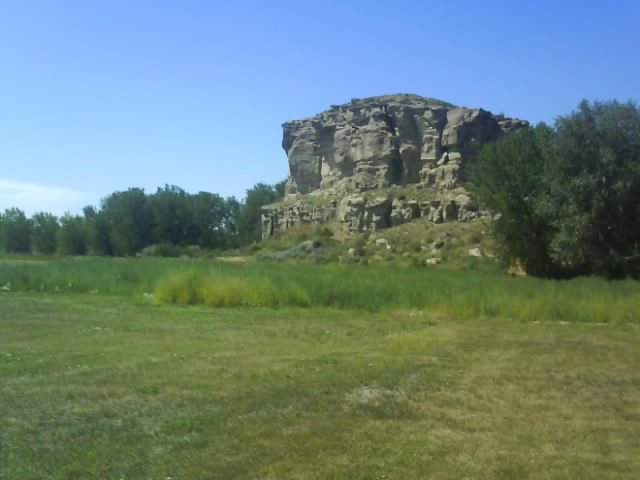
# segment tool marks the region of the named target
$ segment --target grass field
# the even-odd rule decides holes
[[[31,292],[45,294],[87,293],[97,295],[116,295],[139,301],[217,306],[310,307],[327,307],[374,312],[397,309],[417,309],[448,314],[459,318],[502,317],[526,321],[578,321],[604,323],[635,322],[640,300],[640,283],[632,281],[609,282],[596,278],[579,278],[569,281],[554,281],[529,278],[515,278],[482,271],[461,271],[436,268],[401,268],[377,266],[357,266],[255,263],[239,263],[204,260],[185,260],[152,258],[124,259],[82,257],[39,261],[0,261],[0,292]]]
[[[83,263],[16,264],[0,270],[10,288],[0,293],[0,480],[35,479],[394,479],[637,479],[640,473],[640,323],[637,319],[637,285],[632,282],[608,284],[591,279],[559,284],[452,272],[302,269],[297,266],[249,265],[240,274],[208,272],[212,264],[148,263],[120,260],[99,266]],[[439,282],[445,293],[476,282],[478,295],[498,291],[511,302],[549,295],[567,299],[562,318],[518,319],[497,311],[474,316],[469,308],[454,309],[455,297],[415,309],[407,299],[370,309],[345,301],[341,309],[323,306],[310,286],[328,284],[333,271],[335,284],[346,287],[360,278],[364,287],[382,282],[424,282],[406,287],[410,291],[437,289],[429,282]],[[164,276],[172,276],[177,264],[204,274],[248,278],[271,267],[270,281],[287,278],[309,291],[310,306],[214,308],[201,304],[186,306],[147,300],[144,291],[155,291]],[[598,321],[597,315],[583,316],[578,301],[591,295],[618,312]],[[61,284],[89,265],[94,273],[77,293]],[[50,282],[51,290],[41,292],[30,269],[42,269],[38,280]],[[106,292],[112,274],[127,279]],[[315,283],[303,283],[315,271]],[[352,285],[353,295],[365,294]]]

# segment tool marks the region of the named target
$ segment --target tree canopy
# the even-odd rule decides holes
[[[620,103],[616,101],[590,103],[583,100],[576,111],[557,119],[553,128],[544,125],[516,131],[483,148],[470,170],[470,187],[485,206],[495,214],[494,227],[502,259],[507,263],[518,262],[532,275],[551,276],[595,274],[616,278],[628,276],[640,278],[640,110],[635,103]]]
[[[114,192],[103,199],[99,208],[88,206],[83,209],[82,215],[66,214],[59,218],[49,213],[39,212],[28,218],[23,211],[16,208],[7,209],[0,217],[0,251],[15,253],[28,253],[82,255],[87,254],[129,256],[134,255],[150,245],[156,244],[180,247],[193,246],[209,249],[229,248],[252,242],[260,237],[260,211],[263,205],[276,201],[282,197],[284,181],[274,185],[259,183],[249,189],[243,203],[232,197],[224,198],[217,194],[203,191],[191,195],[176,185],[165,185],[152,194],[146,194],[143,189],[135,188]]]
[[[284,190],[285,180],[274,185],[259,183],[246,191],[246,197],[238,219],[238,226],[240,233],[240,241],[245,244],[261,240],[261,210],[263,206],[277,201],[284,196]]]

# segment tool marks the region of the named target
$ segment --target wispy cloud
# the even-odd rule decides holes
[[[17,207],[24,211],[29,215],[39,211],[45,211],[60,215],[67,211],[74,213],[79,213],[80,209],[92,200],[94,196],[90,194],[63,187],[39,185],[39,184],[23,183],[5,179],[0,179],[0,208],[3,212],[5,208]]]

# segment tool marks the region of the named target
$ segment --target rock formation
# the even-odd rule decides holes
[[[493,141],[512,130],[529,125],[526,121],[512,119],[483,110],[458,107],[442,101],[408,94],[398,94],[351,100],[349,104],[337,105],[313,117],[284,123],[282,145],[288,156],[289,170],[285,202],[263,209],[263,237],[294,225],[338,220],[350,231],[374,230],[403,223],[418,217],[426,217],[433,222],[473,220],[478,214],[464,187],[464,164],[487,142]],[[422,191],[420,195],[406,195],[407,186]],[[405,194],[395,196],[393,191],[403,187]]]

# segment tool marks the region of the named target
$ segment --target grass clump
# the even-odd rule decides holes
[[[205,278],[201,275],[189,272],[179,272],[163,279],[158,285],[155,290],[154,295],[157,300],[162,302],[179,304],[184,305],[201,304],[205,301],[207,294],[207,287]]]
[[[170,303],[181,305],[203,304],[214,307],[235,307],[251,303],[249,299],[249,288],[241,279],[216,279],[197,272],[178,272],[169,275],[159,282],[154,292],[154,297],[157,302]]]
[[[287,306],[306,307],[311,306],[311,298],[305,289],[297,285],[287,285],[276,288],[271,280],[264,278],[245,279],[220,276],[191,271],[172,273],[159,282],[154,292],[154,298],[157,302],[184,305],[202,304],[213,307],[228,307],[251,306],[274,308],[281,306]]]

